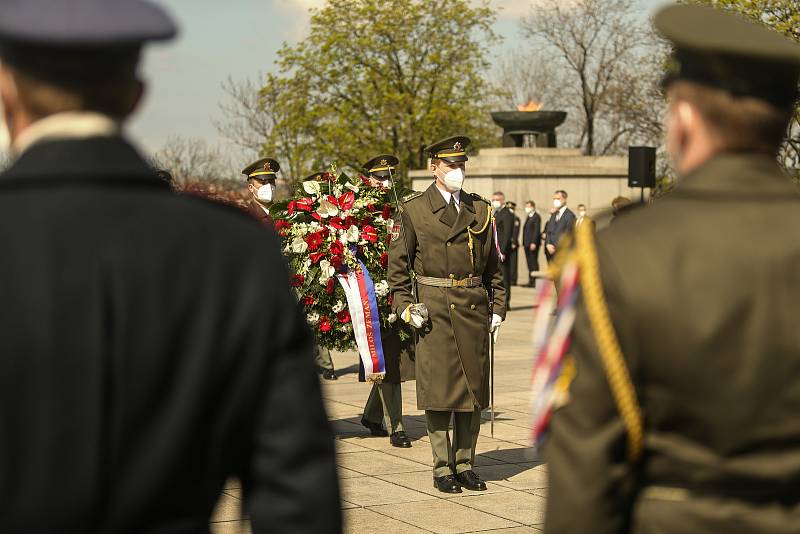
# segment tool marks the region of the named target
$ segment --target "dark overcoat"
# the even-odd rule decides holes
[[[625,435],[583,303],[579,303],[571,351],[578,369],[567,405],[555,412],[545,447],[549,479],[546,532],[651,532],[797,532],[800,527],[800,381],[800,267],[800,192],[769,155],[727,154],[715,157],[678,182],[673,192],[650,207],[634,210],[597,234],[599,265],[609,310],[644,416],[644,455],[635,469],[626,462]]]
[[[129,144],[119,138],[101,137],[79,140],[41,141],[26,151],[0,179],[0,513],[3,532],[117,533],[150,532],[208,532],[208,521],[227,478],[238,477],[242,482],[245,511],[252,519],[254,532],[274,531],[339,532],[340,514],[332,435],[325,416],[313,362],[313,340],[287,283],[289,271],[281,256],[277,237],[239,210],[194,197],[173,194]]]
[[[416,275],[459,280],[473,276],[483,279],[480,287],[459,287],[449,288],[418,285],[418,301],[427,305],[430,316],[429,322],[419,333],[416,349],[417,404],[419,409],[445,411],[470,411],[488,406],[489,361],[488,356],[490,305],[487,289],[492,291],[494,312],[505,318],[505,296],[492,231],[490,203],[478,196],[461,191],[461,209],[455,220],[449,220],[445,201],[433,183],[425,192],[405,197],[402,228],[398,239],[393,239],[390,245],[388,279],[393,297],[393,306],[399,316],[414,301],[410,268]],[[472,230],[473,252],[469,247],[469,230]]]

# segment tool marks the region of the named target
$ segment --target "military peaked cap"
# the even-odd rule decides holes
[[[664,82],[665,86],[682,79],[723,90],[737,97],[752,97],[764,100],[779,107],[790,107],[798,98],[798,79],[800,75],[800,45],[775,31],[730,12],[714,8],[691,5],[673,5],[662,9],[656,15],[654,21],[655,27],[662,35],[673,43],[675,48],[669,64]]]
[[[263,158],[247,166],[241,171],[248,179],[253,178],[264,180],[274,179],[276,174],[280,169],[280,165],[276,160],[269,158]]]
[[[394,174],[397,166],[399,162],[398,158],[392,155],[379,155],[365,163],[362,167],[363,172],[368,175],[372,175],[382,178],[388,178],[390,174]]]
[[[55,2],[51,0],[0,0],[0,55],[4,61],[18,69],[52,81],[93,81],[134,78],[142,44],[151,41],[167,40],[174,37],[177,31],[173,22],[164,10],[153,3],[143,0],[71,0],[67,2]]]
[[[442,140],[432,144],[425,148],[425,150],[431,159],[441,159],[451,163],[463,162],[468,160],[466,151],[472,141],[467,136],[454,136]]]

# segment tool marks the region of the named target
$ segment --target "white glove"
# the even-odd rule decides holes
[[[493,314],[490,326],[490,332],[493,337],[493,340],[496,344],[498,336],[500,327],[503,320],[499,315]]]
[[[500,327],[503,320],[498,314],[493,314],[490,327],[490,332],[494,332]]]
[[[402,312],[401,317],[405,322],[418,329],[427,323],[429,316],[427,306],[423,303],[411,304]]]

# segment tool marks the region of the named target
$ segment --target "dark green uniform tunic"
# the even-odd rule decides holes
[[[644,413],[644,453],[640,468],[634,471],[626,464],[624,432],[582,302],[579,306],[572,348],[577,367],[568,405],[555,412],[545,450],[549,466],[549,493],[546,532],[651,532],[770,532],[800,532],[800,293],[800,192],[769,155],[726,154],[718,156],[685,177],[671,194],[650,208],[631,211],[611,228],[596,235],[600,269],[610,313]]]
[[[417,405],[422,410],[471,412],[488,405],[489,360],[488,355],[490,309],[487,288],[493,292],[493,312],[505,318],[505,295],[493,240],[489,203],[478,196],[461,191],[460,195],[461,209],[455,220],[450,220],[444,199],[433,183],[425,192],[412,195],[404,202],[403,229],[405,233],[392,241],[389,252],[388,280],[393,296],[393,306],[398,315],[414,302],[409,266],[417,275],[458,280],[474,276],[482,278],[483,286],[444,288],[418,284],[418,301],[427,305],[430,316],[428,327],[420,330],[416,350]],[[472,253],[470,253],[468,228],[472,230]],[[411,254],[409,259],[404,236]]]

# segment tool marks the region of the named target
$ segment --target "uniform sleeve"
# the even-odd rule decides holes
[[[626,457],[626,434],[609,386],[583,301],[579,299],[576,319],[569,353],[575,358],[577,374],[571,386],[569,403],[554,413],[544,447],[549,479],[545,532],[554,534],[579,532],[608,533],[627,532],[633,496],[632,488],[633,474]],[[621,300],[613,288],[618,286],[613,282],[609,282],[608,269],[603,269],[604,286],[611,316],[620,318]],[[624,352],[627,345],[617,329]],[[616,329],[620,321],[614,321]]]
[[[341,517],[333,435],[323,405],[319,380],[314,368],[314,350],[313,338],[289,285],[277,280],[288,280],[288,271],[281,258],[274,260],[280,265],[267,290],[273,299],[268,301],[270,311],[254,318],[251,333],[253,337],[263,336],[267,351],[259,356],[267,360],[256,419],[249,470],[243,477],[246,508],[250,514],[253,532],[303,533],[308,532],[335,533],[341,531]],[[269,326],[263,317],[268,317],[275,323]],[[275,255],[280,256],[276,246]]]
[[[506,293],[501,270],[499,268],[499,260],[494,239],[494,233],[490,223],[488,230],[490,234],[489,245],[489,254],[485,269],[482,276],[484,287],[491,288],[491,293],[493,297],[493,312],[505,320],[506,313]]]
[[[389,248],[389,260],[387,277],[393,300],[392,307],[398,315],[410,305],[415,303],[413,292],[413,283],[410,273],[413,264],[417,246],[416,234],[412,222],[406,211],[402,211],[402,222],[399,229],[399,235],[397,239],[392,239]]]

